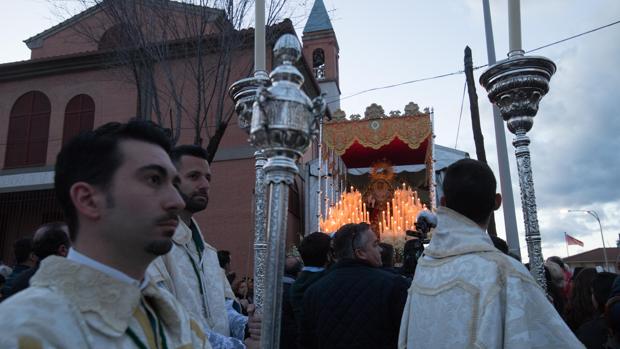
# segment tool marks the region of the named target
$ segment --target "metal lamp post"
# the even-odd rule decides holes
[[[603,232],[602,225],[599,216],[597,212],[593,210],[568,210],[568,212],[573,212],[586,213],[594,217],[597,221],[599,225],[601,237],[603,245],[603,249],[605,265],[605,268],[608,272],[609,270],[608,258],[607,254],[605,242]]]
[[[271,88],[259,87],[256,101],[253,106],[250,139],[252,144],[263,151],[267,160],[264,166],[265,181],[269,188],[269,203],[267,227],[267,245],[266,278],[261,335],[261,348],[279,348],[279,339],[282,302],[282,280],[284,268],[289,186],[298,172],[297,161],[309,146],[312,137],[317,134],[319,122],[324,114],[326,106],[321,96],[311,101],[301,90],[304,79],[294,64],[301,57],[301,46],[295,35],[285,34],[279,38],[273,49],[275,61],[281,63],[270,73]]]

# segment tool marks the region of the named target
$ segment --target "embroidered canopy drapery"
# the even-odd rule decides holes
[[[326,145],[343,159],[348,168],[367,167],[374,161],[385,158],[391,161],[394,165],[424,163],[427,158],[427,153],[432,131],[430,116],[426,114],[421,115],[392,117],[377,119],[368,119],[356,121],[345,121],[326,124],[323,133],[323,140]]]

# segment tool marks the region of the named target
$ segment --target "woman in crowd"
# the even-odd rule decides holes
[[[565,315],[565,319],[569,327],[575,332],[583,324],[593,318],[595,314],[595,310],[592,303],[592,295],[591,286],[593,281],[597,274],[596,268],[584,268],[579,273],[574,276],[570,298],[566,305]]]

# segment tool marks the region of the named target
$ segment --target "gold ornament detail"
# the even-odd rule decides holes
[[[373,163],[370,171],[370,176],[372,181],[384,180],[390,182],[392,182],[395,176],[393,167],[389,161],[385,160],[381,160]]]

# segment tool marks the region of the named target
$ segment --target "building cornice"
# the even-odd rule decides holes
[[[45,39],[71,26],[103,9],[108,3],[106,0],[100,0],[101,2],[84,10],[69,18],[47,29],[42,32],[31,37],[23,41],[30,49],[41,47]],[[205,9],[214,15],[221,17],[224,17],[225,14],[223,10],[185,3],[171,1],[164,3],[160,0],[142,0],[142,4],[151,7],[165,7],[165,9],[170,9],[178,11],[204,11]]]
[[[106,51],[94,51],[15,62],[0,64],[0,82],[4,82],[28,79],[59,74],[65,74],[91,70],[107,69],[123,65],[112,49]],[[184,39],[168,43],[168,59],[179,59],[193,56],[197,54],[198,46],[194,40]],[[267,37],[267,46],[273,46],[280,35],[287,33],[296,34],[291,21],[287,19],[268,28]],[[244,50],[253,48],[254,29],[250,28],[235,32],[236,36],[235,40],[238,44],[235,50]],[[204,38],[199,47],[202,54],[210,54],[218,52],[222,38],[217,32]],[[138,54],[138,50],[134,50],[134,54]]]
[[[325,30],[317,32],[305,33],[302,36],[302,41],[305,43],[309,41],[311,41],[323,39],[332,39],[334,40],[336,49],[339,51],[339,46],[337,38],[335,32],[332,30]]]

